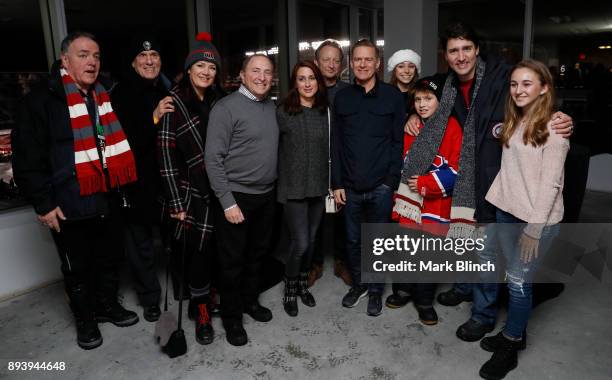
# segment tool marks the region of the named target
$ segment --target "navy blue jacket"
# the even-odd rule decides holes
[[[480,55],[486,63],[485,74],[474,105],[475,109],[476,166],[475,177],[476,210],[475,215],[476,221],[482,223],[495,222],[495,207],[484,199],[501,166],[502,146],[499,142],[499,136],[504,118],[505,104],[509,91],[509,85],[511,66],[497,58]],[[467,116],[467,108],[463,97],[458,89],[453,112],[461,125],[465,124]],[[473,86],[470,90],[470,98],[473,92]]]
[[[109,213],[108,193],[99,193],[87,196],[81,196],[75,170],[74,140],[66,98],[59,72],[59,61],[53,65],[47,85],[32,91],[21,101],[16,128],[12,129],[13,164],[14,178],[21,192],[34,207],[37,214],[45,215],[59,205],[68,221],[83,219]]]
[[[403,158],[403,127],[406,119],[404,101],[401,92],[395,87],[377,80],[373,89],[366,93],[364,87],[354,84],[339,91],[335,98],[333,110],[335,117],[332,136],[332,189],[349,189],[359,192],[366,192],[384,184],[395,190],[399,184]]]

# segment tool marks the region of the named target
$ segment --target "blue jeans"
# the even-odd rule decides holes
[[[497,272],[479,272],[479,282],[472,284],[473,300],[471,314],[471,318],[485,325],[494,325],[496,320],[498,310],[497,305],[498,293],[500,285]],[[496,227],[494,223],[486,225],[484,236],[488,236],[483,251],[477,251],[479,264],[482,264],[490,261],[496,265],[499,265],[497,258],[501,251],[496,233]]]
[[[496,221],[502,225],[487,225],[487,236],[494,237],[479,255],[480,262],[489,261],[497,265],[497,252],[501,252],[504,256],[506,263],[506,282],[508,283],[509,297],[508,315],[504,332],[506,336],[516,339],[521,339],[525,330],[532,307],[532,280],[543,257],[550,247],[554,238],[558,235],[560,226],[557,224],[544,227],[538,244],[538,257],[525,264],[520,257],[520,248],[517,244],[525,226],[525,222],[504,211],[498,209],[496,213]],[[496,311],[490,302],[497,299],[497,288],[496,280],[482,271],[481,282],[477,287],[480,291],[476,291],[472,313],[472,318],[482,323],[491,325],[495,323]]]
[[[346,244],[347,258],[353,282],[353,287],[362,287],[361,278],[361,223],[389,223],[392,210],[392,196],[393,192],[391,188],[383,183],[372,190],[367,192],[356,192],[350,189],[346,189],[346,204],[344,208],[344,215],[346,227]],[[368,284],[369,293],[381,295],[384,289],[384,283]]]

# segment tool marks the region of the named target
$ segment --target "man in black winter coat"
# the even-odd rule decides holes
[[[132,38],[126,55],[132,60],[123,80],[112,91],[113,107],[123,127],[135,157],[139,181],[124,188],[127,197],[124,212],[124,223],[123,227],[126,256],[132,270],[135,288],[140,304],[143,308],[143,317],[148,321],[157,321],[161,312],[159,306],[161,291],[154,260],[153,237],[153,225],[159,224],[161,212],[158,200],[161,190],[161,180],[156,153],[158,123],[164,113],[173,111],[173,106],[169,96],[170,81],[161,73],[161,49],[157,40],[151,36],[143,35]]]
[[[135,179],[135,166],[131,152],[108,101],[107,88],[98,79],[100,64],[99,46],[91,34],[76,31],[65,38],[61,46],[61,60],[53,65],[48,82],[44,87],[34,90],[25,97],[20,106],[17,125],[12,132],[13,166],[16,183],[28,201],[32,204],[40,222],[51,230],[60,258],[65,287],[76,321],[78,345],[84,349],[93,349],[103,344],[97,322],[111,322],[118,326],[128,326],[137,323],[138,317],[136,313],[124,309],[117,301],[118,279],[118,266],[123,250],[121,232],[118,226],[118,200],[116,188]]]
[[[502,146],[499,142],[500,132],[504,121],[505,105],[510,87],[511,66],[494,57],[480,55],[478,38],[471,27],[459,22],[449,25],[441,39],[441,45],[445,52],[445,58],[449,66],[449,75],[455,75],[454,87],[458,88],[452,113],[464,128],[470,111],[474,114],[475,144],[475,208],[473,219],[478,223],[495,223],[495,207],[484,199],[501,166]],[[438,295],[437,299],[440,304],[447,306],[454,306],[473,299],[472,312],[470,319],[459,327],[456,334],[460,339],[470,342],[478,341],[487,333],[494,329],[497,312],[498,283],[455,283],[451,289]],[[572,118],[558,111],[552,116],[551,127],[564,137],[569,138],[573,130]],[[485,65],[484,75],[475,96],[475,88],[477,65],[479,57]],[[477,253],[482,257],[486,254],[494,257],[499,250],[493,238],[487,243],[485,250]],[[409,134],[418,135],[418,127],[410,120],[407,126]],[[499,367],[503,373],[509,371],[508,363],[501,363]]]

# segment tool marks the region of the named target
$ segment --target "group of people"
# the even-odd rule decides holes
[[[211,344],[215,336],[210,314],[219,308],[228,343],[239,346],[249,341],[242,321],[243,313],[262,323],[272,320],[272,312],[258,302],[262,260],[269,250],[278,202],[283,205],[283,217],[289,236],[282,303],[287,315],[298,316],[298,299],[309,308],[317,304],[309,288],[321,274],[321,225],[324,220],[335,227],[335,273],[351,286],[342,300],[343,307],[352,308],[368,295],[367,315],[381,315],[384,284],[361,282],[361,224],[397,222],[409,227],[427,224],[441,225],[440,234],[459,237],[486,232],[490,238],[478,260],[498,263],[504,256],[509,292],[507,325],[496,335],[482,338],[495,327],[499,280],[483,276],[478,284],[457,283],[437,297],[438,303],[450,306],[473,300],[471,318],[457,330],[457,336],[464,341],[481,341],[482,348],[494,353],[479,372],[486,379],[501,379],[517,365],[517,352],[525,347],[527,321],[532,303],[531,280],[541,258],[557,232],[562,215],[563,166],[573,128],[570,116],[554,111],[554,85],[548,69],[540,62],[526,59],[513,67],[480,52],[478,37],[468,25],[453,22],[440,40],[450,71],[421,78],[421,57],[411,49],[398,50],[388,59],[389,84],[377,77],[381,62],[378,47],[367,39],[351,45],[349,61],[355,82],[346,84],[339,79],[344,59],[342,48],[333,40],[325,40],[316,50],[315,59],[298,62],[292,70],[288,95],[277,104],[269,98],[275,64],[262,53],[245,57],[240,73],[240,90],[227,95],[220,84],[221,58],[208,33],[199,33],[185,61],[182,79],[174,86],[161,72],[161,48],[152,36],[137,36],[130,45],[130,73],[116,87],[99,79],[100,51],[94,36],[81,32],[69,34],[61,45],[61,59],[53,65],[47,86],[33,91],[23,100],[17,127],[13,130],[14,174],[18,185],[53,236],[61,260],[65,286],[76,322],[78,346],[90,350],[102,344],[99,321],[126,327],[139,321],[137,314],[124,308],[117,300],[119,262],[124,253],[133,271],[136,290],[146,321],[159,319],[160,288],[153,255],[153,226],[160,223],[174,254],[181,252],[190,259],[184,270],[190,299],[188,316],[195,320],[195,338],[201,344]],[[439,320],[433,306],[436,284],[394,284],[384,304],[395,309],[413,301],[421,321],[428,326]],[[325,217],[325,196],[331,193],[341,211]],[[494,222],[515,224],[517,228],[496,230]],[[220,306],[211,290],[219,288]]]

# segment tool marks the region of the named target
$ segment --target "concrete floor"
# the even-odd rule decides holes
[[[479,348],[478,343],[464,343],[454,336],[455,328],[469,317],[469,308],[466,304],[453,308],[437,307],[441,320],[437,326],[426,327],[417,322],[415,310],[410,306],[397,310],[384,309],[382,316],[373,319],[365,314],[365,301],[353,309],[343,309],[338,305],[346,287],[328,271],[312,290],[319,305],[311,309],[301,306],[298,318],[288,317],[282,309],[280,284],[262,295],[261,302],[272,309],[275,318],[268,324],[256,322],[245,315],[245,325],[251,342],[243,347],[234,347],[227,344],[219,318],[213,321],[216,331],[215,343],[203,347],[194,341],[192,322],[185,320],[189,354],[173,360],[160,353],[153,339],[154,324],[142,320],[132,327],[118,328],[109,324],[100,325],[105,343],[96,350],[82,351],[75,343],[74,325],[65,302],[61,284],[56,284],[0,304],[0,378],[30,379],[51,378],[74,379],[310,379],[477,379],[479,366],[491,356]],[[612,284],[595,284],[571,284],[559,298],[547,302],[535,309],[530,322],[528,348],[519,355],[520,365],[507,379],[610,379],[612,375],[612,296]],[[68,368],[62,372],[7,372],[7,362],[18,361],[65,361]],[[135,307],[135,295],[127,290],[124,296],[126,307]],[[503,314],[497,326],[503,325]]]
[[[291,319],[282,309],[280,284],[260,296],[261,304],[272,308],[274,319],[268,323],[259,323],[245,315],[245,325],[250,341],[245,347],[234,347],[228,344],[219,319],[213,320],[216,333],[215,342],[207,347],[197,344],[193,336],[193,323],[185,318],[188,354],[172,360],[161,353],[153,338],[154,324],[141,320],[138,324],[123,329],[104,323],[100,328],[105,342],[97,349],[87,352],[77,347],[75,330],[61,284],[55,284],[17,298],[0,303],[0,378],[17,379],[224,379],[471,379],[478,378],[478,369],[491,356],[475,343],[465,343],[455,337],[455,329],[469,317],[469,305],[465,304],[452,308],[437,306],[441,323],[430,328],[418,323],[416,312],[411,305],[398,310],[384,308],[382,316],[374,318],[365,315],[366,301],[352,310],[340,307],[340,299],[347,289],[341,281],[333,276],[329,262],[323,277],[312,289],[318,304],[315,308],[300,307],[300,316]],[[603,283],[599,282],[569,284],[560,297],[542,304],[534,310],[530,323],[527,349],[519,354],[519,367],[508,375],[506,379],[612,379],[612,282]],[[66,371],[30,371],[8,372],[8,361],[66,362]],[[142,314],[128,285],[123,289],[124,305]],[[497,327],[502,327],[506,316],[502,312]],[[597,202],[597,214],[601,214],[601,203]]]

